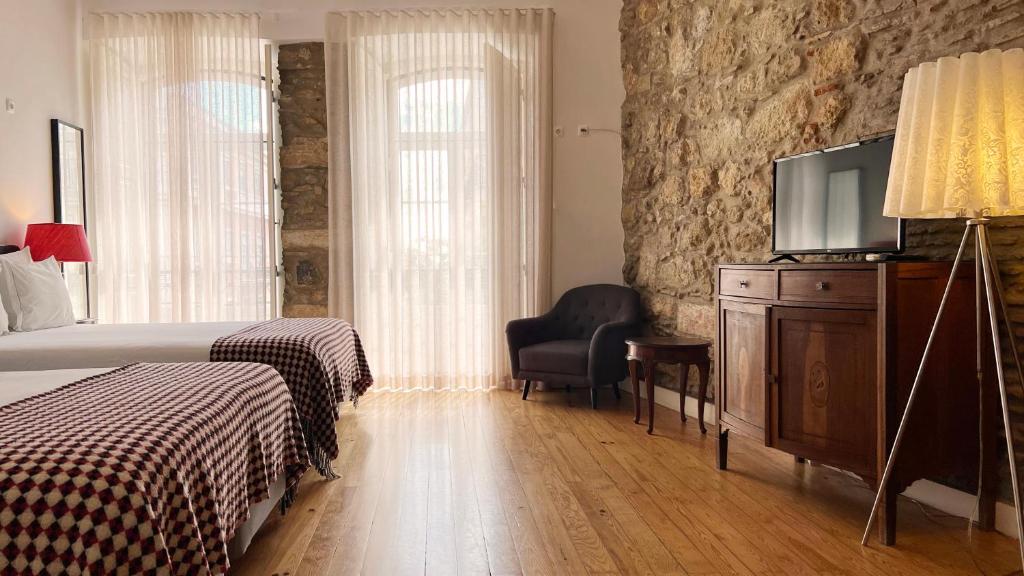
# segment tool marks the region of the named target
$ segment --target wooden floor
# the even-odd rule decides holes
[[[1011,574],[1016,568],[1016,542],[995,533],[967,532],[966,523],[903,500],[897,547],[860,546],[859,539],[873,496],[860,482],[824,467],[796,464],[792,458],[738,438],[731,441],[730,472],[715,469],[715,435],[701,436],[693,418],[683,427],[676,413],[659,408],[654,437],[632,423],[630,395],[616,404],[608,391],[603,409],[591,411],[588,397],[555,391],[533,393],[525,403],[516,392],[372,393],[354,410],[347,406],[339,423],[343,453],[335,465],[342,477],[330,483],[308,473],[289,515],[270,519],[232,573],[289,576],[300,574],[786,574],[871,575],[894,574]]]

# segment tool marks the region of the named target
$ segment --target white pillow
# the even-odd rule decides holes
[[[73,307],[67,287],[56,260],[52,256],[44,261],[26,264],[22,263],[4,265],[4,274],[12,287],[16,308],[12,313],[12,330],[26,332],[75,324]]]
[[[8,279],[8,275],[4,272],[5,264],[31,264],[32,260],[29,247],[26,247],[19,251],[7,254],[0,255],[0,307],[4,308],[5,312],[0,317],[0,335],[14,329],[12,314],[15,306],[13,287]]]

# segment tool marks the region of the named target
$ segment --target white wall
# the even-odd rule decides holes
[[[19,244],[23,241],[25,224],[52,221],[52,181],[49,119],[58,118],[74,123],[79,123],[78,52],[79,32],[75,0],[0,0],[0,105],[0,244]],[[14,115],[4,112],[6,98],[13,98],[17,107]]]
[[[554,53],[554,124],[563,127],[566,135],[554,141],[553,292],[556,297],[567,289],[580,284],[600,282],[622,283],[623,235],[620,217],[622,169],[619,135],[600,131],[585,139],[575,136],[578,124],[618,130],[620,126],[620,108],[624,95],[620,63],[619,16],[622,0],[549,0],[517,3],[509,0],[478,0],[474,2],[447,2],[443,0],[84,0],[85,11],[161,11],[176,10],[260,12],[263,17],[263,32],[268,38],[282,42],[323,39],[325,13],[336,10],[429,7],[551,7],[556,11]]]

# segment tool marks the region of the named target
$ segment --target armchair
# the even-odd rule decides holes
[[[533,380],[564,385],[570,390],[573,385],[590,387],[592,408],[597,408],[597,387],[611,385],[618,399],[619,393],[617,383],[625,377],[627,368],[625,339],[642,334],[643,322],[643,307],[639,294],[629,287],[602,284],[578,287],[567,291],[549,312],[541,316],[511,321],[506,328],[513,378],[524,380],[523,399],[527,399]]]

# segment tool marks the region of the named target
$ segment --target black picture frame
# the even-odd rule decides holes
[[[51,119],[50,124],[53,199],[53,222],[58,223],[81,224],[88,234],[88,214],[86,188],[85,151],[85,140],[84,129],[78,126],[59,119]],[[64,195],[73,191],[64,190],[63,180],[61,176],[64,170],[62,148],[63,143],[62,130],[72,130],[78,132],[77,168],[79,175],[80,189],[72,192],[81,195],[81,222],[67,222],[67,216],[64,209]],[[83,263],[84,271],[86,319],[92,317],[90,276],[89,263]]]

